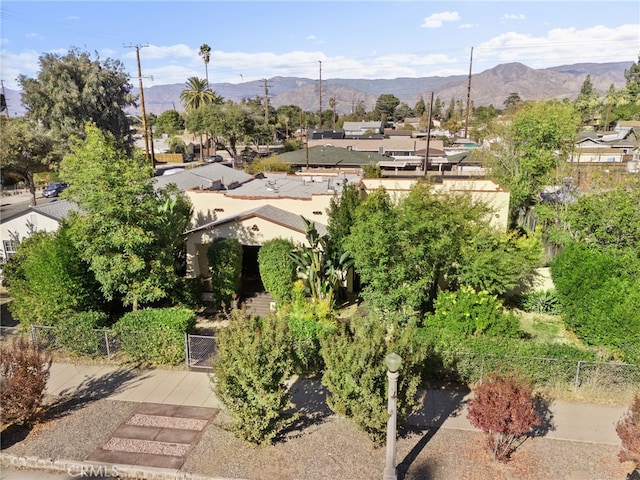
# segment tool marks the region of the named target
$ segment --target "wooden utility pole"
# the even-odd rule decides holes
[[[322,63],[323,62],[319,61],[319,118],[320,116],[319,123],[319,128],[322,129],[323,120],[322,115]]]
[[[428,159],[430,144],[430,137],[432,117],[432,111],[434,94],[432,90],[431,94],[428,115],[427,137],[425,154],[424,165],[425,178],[427,175],[429,164],[429,157]]]
[[[150,144],[153,140],[149,138],[149,134],[147,124],[145,107],[141,67],[140,56],[140,48],[148,47],[148,45],[128,45],[124,48],[135,48],[136,50],[139,85],[141,102],[141,106],[143,130],[143,134],[145,145],[145,159],[150,162],[153,168],[155,169],[155,158],[150,153]]]
[[[473,47],[471,47],[470,62],[468,78],[467,101],[466,115],[465,124],[465,139],[469,138],[468,137],[468,130],[470,110],[470,97],[471,87],[472,67]]]

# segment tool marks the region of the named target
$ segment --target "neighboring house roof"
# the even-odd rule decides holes
[[[225,192],[225,197],[249,199],[280,198],[311,200],[314,195],[331,195],[341,192],[344,183],[357,183],[362,179],[361,175],[348,175],[344,173],[328,176],[323,175],[301,176],[266,172],[255,176],[252,181],[243,183],[236,188]]]
[[[2,218],[3,223],[28,214],[37,213],[57,221],[61,221],[69,216],[70,212],[79,210],[78,206],[74,203],[64,200],[55,200],[48,203],[32,206],[27,209],[10,216]]]
[[[197,188],[204,189],[210,189],[213,185],[215,189],[223,189],[232,184],[243,183],[252,180],[253,176],[243,171],[237,170],[219,163],[213,163],[190,169],[186,169],[173,175],[154,177],[156,188],[161,188],[167,186],[172,183],[176,185],[180,191],[184,191]]]
[[[189,234],[205,230],[214,229],[224,224],[231,223],[248,219],[258,217],[298,232],[305,233],[306,227],[300,215],[272,206],[266,205],[242,212],[228,217],[222,218],[187,231],[186,234]],[[314,221],[316,229],[321,236],[327,234],[327,227],[323,224]]]
[[[309,148],[308,152],[309,156],[308,162],[310,166],[317,167],[352,168],[354,167],[358,168],[384,160],[388,160],[388,158],[377,153],[354,151],[332,146],[321,146],[317,145]],[[298,166],[305,166],[307,163],[307,153],[305,149],[282,153],[277,158],[291,165]]]
[[[379,153],[382,149],[383,152],[414,152],[419,148],[424,147],[425,144],[423,140],[417,140],[416,138],[402,137],[393,137],[389,138],[363,139],[350,139],[332,140],[328,141],[324,140],[309,140],[309,147],[320,145],[338,147],[355,151],[375,152]],[[433,143],[432,146],[437,147]]]

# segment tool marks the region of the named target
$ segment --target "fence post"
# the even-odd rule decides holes
[[[35,330],[35,326],[32,324],[30,329],[31,331],[31,340],[35,348],[36,346],[37,348],[37,335]]]
[[[186,331],[184,335],[185,337],[185,362],[188,369],[190,361],[189,363],[190,358],[189,349],[189,336],[187,332]]]
[[[579,377],[581,364],[584,362],[581,360],[579,360],[577,366],[575,379],[574,386],[574,393],[576,392],[579,386]]]
[[[107,357],[110,361],[110,352],[108,335],[108,331],[104,329],[103,334],[104,332],[105,344],[107,353]]]

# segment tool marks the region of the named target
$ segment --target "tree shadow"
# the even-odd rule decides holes
[[[291,401],[294,407],[284,415],[298,413],[297,419],[279,434],[275,441],[283,441],[287,438],[291,438],[300,435],[303,430],[313,425],[319,424],[327,417],[333,415],[333,411],[329,407],[326,402],[327,392],[319,377],[306,378],[298,377],[292,385],[289,390],[291,397]]]
[[[118,393],[131,386],[133,381],[137,382],[145,378],[137,367],[130,367],[113,371],[99,377],[87,377],[77,387],[60,392],[55,399],[44,405],[41,413],[38,417],[37,422],[53,421],[64,417],[82,408],[89,403],[103,399]],[[28,424],[18,425],[11,425],[5,429],[0,437],[0,450],[6,449],[24,440],[34,428],[36,422]]]
[[[556,427],[553,421],[553,413],[550,408],[552,401],[540,395],[535,397],[535,408],[540,421],[539,425],[535,426],[529,434],[528,437],[544,437],[551,431],[555,431]]]
[[[48,406],[46,415],[48,419],[55,419],[63,417],[79,409],[92,402],[100,400],[121,392],[126,388],[129,388],[148,377],[145,375],[141,375],[142,370],[135,366],[126,368],[115,370],[98,377],[91,376],[86,378],[76,387],[72,389],[67,389],[60,392],[57,399]]]
[[[407,423],[402,433],[403,437],[413,434],[422,435],[420,439],[397,466],[398,480],[414,478],[426,479],[431,478],[429,465],[420,465],[407,478],[407,472],[428,443],[438,431],[449,417],[455,417],[460,414],[465,403],[464,398],[469,390],[428,390],[424,398],[422,407],[407,418]]]

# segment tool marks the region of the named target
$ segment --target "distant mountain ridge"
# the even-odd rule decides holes
[[[576,98],[586,77],[590,75],[594,88],[603,95],[613,83],[617,90],[625,85],[624,71],[630,68],[633,61],[602,63],[583,63],[539,69],[533,69],[521,63],[505,63],[471,76],[471,99],[475,106],[487,106],[491,104],[502,109],[504,100],[514,91],[524,100]],[[445,77],[401,78],[391,79],[327,79],[322,81],[322,110],[330,109],[329,98],[336,98],[336,112],[343,115],[350,113],[355,106],[362,101],[367,111],[372,110],[379,96],[383,94],[392,94],[413,108],[422,97],[427,103],[432,92],[448,104],[451,98],[466,102],[468,85],[468,75],[457,75]],[[294,77],[273,77],[267,80],[268,93],[272,107],[292,104],[300,106],[305,111],[318,111],[320,106],[319,83],[317,79]],[[184,83],[152,86],[144,89],[146,113],[159,114],[169,109],[185,110],[180,101],[180,93],[185,87]],[[212,83],[212,88],[223,97],[237,102],[244,98],[264,98],[264,81],[257,80],[238,84],[224,83]],[[6,88],[6,97],[11,116],[25,114],[25,109],[20,103],[20,92]],[[131,112],[141,114],[138,107]]]

